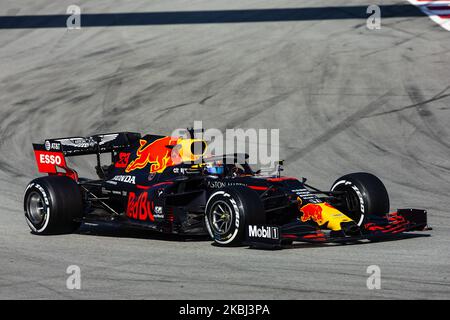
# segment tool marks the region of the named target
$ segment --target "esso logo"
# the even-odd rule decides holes
[[[62,160],[61,156],[57,155],[40,154],[40,163],[45,164],[57,165],[61,165],[62,161]]]

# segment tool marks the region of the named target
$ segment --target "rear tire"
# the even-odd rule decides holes
[[[364,224],[370,215],[379,216],[385,216],[389,211],[390,207],[388,194],[384,185],[380,179],[373,174],[362,172],[348,174],[336,180],[331,188],[331,191],[347,191],[346,204],[342,206],[338,206],[336,207],[353,220],[360,226]]]
[[[209,234],[216,244],[222,246],[234,246],[241,245],[245,238],[245,231],[248,225],[259,225],[265,223],[265,215],[263,205],[257,193],[254,191],[244,186],[235,186],[217,190],[212,193],[207,202],[205,212],[205,223]]]
[[[78,229],[81,223],[74,220],[81,219],[83,215],[83,202],[80,188],[74,180],[64,176],[49,176],[35,179],[29,183],[26,189],[24,197],[24,208],[26,220],[33,234],[58,234],[71,233]]]

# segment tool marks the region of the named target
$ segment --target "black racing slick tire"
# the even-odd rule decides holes
[[[82,219],[83,211],[83,202],[80,188],[74,180],[64,176],[48,176],[35,179],[29,183],[25,191],[24,200],[24,208],[26,221],[32,232],[32,233],[42,235],[71,233],[78,229],[81,223],[74,220]]]
[[[384,216],[389,212],[390,206],[388,193],[384,185],[380,179],[373,174],[362,172],[358,172],[345,175],[334,182],[331,188],[331,191],[345,191],[346,193],[344,204],[336,207],[339,209],[345,214],[356,222],[360,226],[367,222],[369,216]]]
[[[262,202],[256,192],[244,186],[234,186],[216,190],[211,193],[206,205],[205,212],[205,223],[208,233],[217,245],[222,246],[240,246],[245,239],[246,229],[249,225],[265,224],[265,214]]]

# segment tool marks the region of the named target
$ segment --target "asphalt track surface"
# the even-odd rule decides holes
[[[381,1],[388,17],[382,20],[382,30],[371,31],[366,28],[365,13],[368,3],[360,0],[312,1],[202,1],[107,1],[81,2],[82,13],[102,14],[103,25],[92,25],[69,31],[58,21],[72,1],[11,1],[0,0],[0,251],[0,299],[40,299],[44,298],[247,299],[349,299],[450,298],[450,199],[450,146],[449,133],[450,111],[450,34],[405,1]],[[31,235],[22,215],[22,195],[27,182],[38,175],[30,143],[47,138],[124,130],[169,134],[173,128],[190,126],[193,120],[203,120],[204,126],[218,128],[280,128],[281,156],[286,159],[286,174],[309,177],[310,184],[329,189],[334,179],[348,172],[367,171],[376,174],[384,181],[390,193],[392,207],[428,208],[431,237],[343,246],[320,246],[300,245],[280,251],[259,251],[246,248],[216,248],[207,240],[195,239],[191,241],[110,227],[84,226],[78,234],[40,237]],[[66,267],[74,264],[81,268],[82,290],[66,289]],[[368,265],[378,265],[381,269],[381,290],[367,290]],[[81,172],[90,175],[93,159],[77,158],[73,163]],[[209,10],[216,20],[206,19],[200,10]],[[28,20],[9,18],[28,15]],[[51,22],[44,15],[56,15]],[[136,14],[143,13],[136,24]],[[156,18],[165,23],[152,23]]]

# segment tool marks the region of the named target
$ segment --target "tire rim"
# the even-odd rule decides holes
[[[35,191],[34,191],[28,196],[27,209],[27,216],[32,224],[36,226],[40,226],[45,220],[45,219],[47,212],[47,206],[41,194]]]
[[[359,227],[362,223],[364,218],[364,214],[360,210],[360,202],[361,200],[355,191],[351,186],[352,185],[340,185],[336,186],[336,185],[330,190],[335,191],[343,191],[347,192],[347,199],[346,203],[347,207],[346,213],[345,211],[344,214],[353,220]]]
[[[214,231],[221,235],[227,234],[230,230],[232,225],[233,215],[233,211],[227,203],[223,201],[218,201],[214,203],[211,209],[211,223]]]

